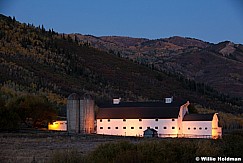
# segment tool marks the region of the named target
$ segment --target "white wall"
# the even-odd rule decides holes
[[[204,135],[211,136],[212,134],[212,121],[184,121],[182,122],[183,126],[182,131],[182,135],[185,135],[183,136],[188,137],[198,135]],[[190,130],[188,129],[189,127],[190,129]],[[201,127],[201,131],[200,129]],[[208,129],[205,129],[206,128]]]
[[[222,137],[222,128],[218,126],[218,114],[216,114],[218,113],[214,114],[212,124],[212,134],[213,138],[217,138]]]
[[[67,121],[56,121],[52,123],[49,123],[48,126],[48,130],[64,131],[67,131]]]
[[[187,103],[181,106],[180,109],[178,119],[178,134],[180,134],[181,135],[183,131],[183,126],[182,122],[184,117],[187,112],[188,114],[188,108],[189,102],[187,102]]]
[[[173,122],[172,119],[158,119],[158,121],[155,120],[157,119],[140,119],[143,121],[139,121],[139,119],[126,119],[126,121],[123,121],[123,119],[110,119],[110,123],[107,119],[102,119],[102,123],[99,118],[98,120],[97,118],[97,134],[117,135],[130,136],[143,136],[143,131],[147,129],[147,127],[149,127],[154,129],[159,132],[157,133],[160,134],[172,134],[176,135],[178,131],[177,120],[175,118]],[[103,129],[99,128],[103,126]],[[124,130],[123,127],[127,127]],[[142,126],[142,129],[138,128]],[[107,128],[110,127],[110,129]],[[118,127],[118,129],[115,128]],[[166,129],[163,128],[166,127]],[[174,129],[171,128],[174,127]]]

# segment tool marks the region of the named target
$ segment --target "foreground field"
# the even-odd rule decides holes
[[[242,148],[243,144],[243,131],[241,130],[236,132],[232,132],[223,136],[223,139],[216,140],[208,139],[191,139],[169,138],[167,139],[163,138],[151,138],[151,139],[127,137],[106,136],[100,135],[69,135],[64,132],[36,132],[34,131],[26,133],[0,133],[0,163],[11,162],[48,162],[55,163],[68,162],[103,163],[124,162],[128,163],[167,162],[194,162],[197,157],[216,157],[228,158],[230,157],[243,159],[243,152]]]
[[[58,133],[46,132],[48,133],[42,132],[43,133],[35,132],[30,132],[26,133],[0,133],[0,163],[9,162],[15,162],[17,163],[22,162],[22,163],[35,161],[38,162],[48,162],[51,157],[56,153],[67,151],[74,151],[80,155],[84,155],[93,150],[100,144],[115,141],[115,138],[101,136],[91,135],[82,136],[80,135],[68,135],[65,133]]]

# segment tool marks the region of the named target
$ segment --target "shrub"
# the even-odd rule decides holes
[[[71,162],[100,163],[161,163],[159,162],[167,163],[174,162],[172,163],[181,162],[194,162],[196,157],[204,157],[208,156],[215,157],[219,156],[224,157],[243,157],[242,151],[243,141],[243,132],[238,132],[228,135],[224,136],[223,139],[216,140],[206,139],[144,139],[138,143],[126,141],[122,141],[103,144],[99,146],[92,152],[86,155],[82,155],[77,152],[69,151],[63,154],[55,154],[53,157],[52,162]]]
[[[84,162],[84,158],[81,154],[76,151],[78,150],[71,149],[69,150],[56,151],[53,155],[50,161],[50,163],[79,163]]]

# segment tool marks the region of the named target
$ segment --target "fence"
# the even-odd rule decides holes
[[[200,135],[186,134],[159,134],[159,137],[164,138],[170,137],[173,138],[205,138],[209,139],[216,138],[220,138],[218,137],[214,137],[211,135]]]

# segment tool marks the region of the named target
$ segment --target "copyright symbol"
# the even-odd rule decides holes
[[[195,158],[196,161],[200,161],[200,158],[198,157]]]

